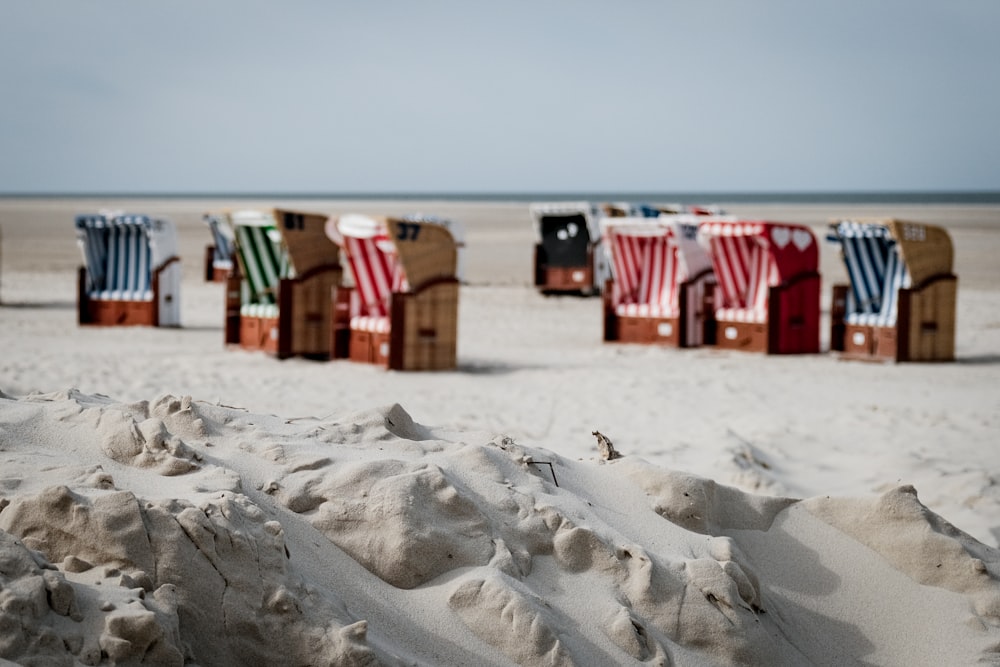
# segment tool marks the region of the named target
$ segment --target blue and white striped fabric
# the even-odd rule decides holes
[[[212,234],[214,246],[213,265],[220,268],[231,268],[232,264],[234,249],[234,243],[228,223],[225,218],[211,214],[206,214],[203,219],[209,227]]]
[[[848,324],[876,326],[894,326],[896,321],[899,289],[909,286],[910,280],[907,268],[899,253],[899,248],[885,225],[844,221],[837,224],[835,241],[840,241],[851,287],[848,293],[846,320]]]
[[[84,215],[76,217],[76,227],[87,267],[88,291],[92,298],[111,300],[152,300],[153,296],[151,285],[151,252],[149,240],[149,230],[153,222],[147,216],[121,215],[110,217],[103,215]]]

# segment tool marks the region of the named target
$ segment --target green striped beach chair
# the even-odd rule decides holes
[[[228,220],[233,232],[236,263],[228,281],[226,325],[226,342],[253,350],[263,350],[282,358],[298,355],[327,359],[331,357],[331,301],[333,289],[340,281],[339,247],[324,233],[328,216],[275,209],[266,211],[242,210],[229,213]]]

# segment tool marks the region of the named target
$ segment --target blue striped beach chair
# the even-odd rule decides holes
[[[204,278],[206,282],[225,282],[233,268],[235,246],[232,229],[229,224],[227,215],[208,213],[203,216],[203,220],[210,230],[214,242],[206,247],[204,265]]]
[[[939,227],[890,219],[836,220],[827,239],[840,246],[850,284],[834,286],[831,313],[831,350],[842,352],[846,358],[901,361],[914,360],[946,360],[954,358],[954,328],[957,279],[952,273],[952,249],[948,233]]]
[[[266,211],[245,210],[228,213],[234,241],[236,263],[227,281],[226,342],[251,350],[262,350],[282,358],[298,355],[321,359],[332,358],[332,291],[341,282],[342,271],[339,260],[339,246],[327,235],[327,215],[273,209]]]
[[[84,266],[80,268],[78,282],[78,320],[81,325],[125,325],[180,326],[180,260],[177,254],[176,229],[169,221],[142,215],[129,215],[117,213],[77,215],[75,222],[77,239],[83,255]]]

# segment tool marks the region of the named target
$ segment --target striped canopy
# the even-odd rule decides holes
[[[152,300],[152,271],[169,257],[175,255],[176,245],[175,230],[169,222],[147,216],[115,213],[80,214],[74,219],[78,242],[82,251],[87,272],[87,290],[94,298],[132,300]]]
[[[385,220],[362,215],[344,215],[337,221],[337,230],[342,238],[348,266],[354,278],[355,286],[360,299],[359,311],[351,315],[366,317],[388,317],[390,294],[394,291],[407,291],[408,283],[399,256],[389,236],[389,231]]]
[[[243,290],[242,301],[244,305],[276,305],[279,279],[290,276],[291,268],[274,215],[270,212],[249,210],[231,212],[229,217],[233,230],[236,244],[237,256],[243,277]]]
[[[806,226],[772,222],[710,219],[699,223],[699,238],[708,249],[721,293],[721,303],[716,303],[717,311],[742,311],[749,314],[752,321],[766,321],[769,289],[797,275],[818,270],[818,248],[813,234]]]
[[[901,257],[899,245],[886,224],[845,220],[833,224],[830,239],[840,244],[850,283],[848,294],[846,320],[850,324],[889,326],[895,325],[897,314],[899,289],[910,285],[910,276],[906,264]]]

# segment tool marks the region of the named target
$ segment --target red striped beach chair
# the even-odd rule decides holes
[[[849,285],[834,285],[831,312],[831,349],[850,359],[901,361],[945,361],[954,359],[957,277],[952,273],[953,255],[951,240],[946,230],[935,226],[892,219],[840,220],[831,224],[830,240],[840,245],[849,279]]]
[[[691,207],[679,204],[652,205],[626,202],[609,202],[598,204],[582,202],[567,202],[534,203],[529,206],[536,237],[534,260],[534,284],[543,294],[574,293],[589,295],[601,292],[611,274],[611,265],[607,252],[602,246],[603,242],[600,225],[601,219],[630,217],[655,218],[662,214],[714,214],[719,212],[718,207]]]
[[[815,353],[819,351],[820,281],[818,270],[818,247],[813,233],[806,226],[772,222],[710,219],[699,224],[699,237],[709,251],[717,282],[714,299],[716,326],[716,344],[719,348],[766,352],[770,354]]]
[[[710,257],[697,240],[697,218],[693,216],[664,216],[657,218],[602,218],[601,224],[603,244],[611,259],[612,274],[603,291],[604,313],[604,341],[659,343],[681,347],[701,346],[714,330],[714,315],[709,297],[713,294],[715,279]]]
[[[454,368],[457,362],[458,248],[452,231],[439,221],[356,215],[344,215],[337,220],[336,226],[354,285],[337,289],[334,334],[336,356],[398,370],[430,370]]]
[[[112,213],[101,213],[90,215],[78,215],[75,220],[77,239],[84,258],[84,266],[78,270],[78,322],[82,325],[119,325],[180,326],[180,286],[181,274],[180,259],[177,253],[177,236],[175,228],[170,221],[147,216]]]
[[[237,261],[227,281],[225,342],[249,350],[261,350],[283,359],[294,355],[318,359],[329,359],[334,355],[330,333],[333,321],[332,296],[334,288],[341,283],[340,247],[327,235],[328,216],[320,214],[275,209],[266,211],[233,211],[226,216],[232,227]]]

